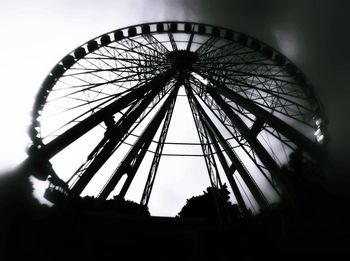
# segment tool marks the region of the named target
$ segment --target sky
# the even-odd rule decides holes
[[[81,44],[94,37],[121,27],[147,22],[167,20],[184,20],[207,23],[230,28],[255,37],[280,51],[295,63],[307,76],[323,104],[329,123],[328,127],[331,139],[328,148],[338,165],[348,170],[348,156],[350,125],[348,114],[350,110],[350,80],[349,76],[350,72],[350,38],[347,34],[349,21],[347,10],[347,1],[323,1],[317,0],[300,1],[219,0],[101,0],[97,1],[87,0],[46,0],[18,1],[2,0],[0,4],[0,31],[1,35],[0,48],[1,89],[0,104],[1,135],[0,140],[0,170],[14,167],[26,158],[25,148],[29,141],[26,130],[30,122],[30,111],[41,82],[50,70],[62,57]],[[334,178],[336,184],[350,184],[348,177],[344,174]]]

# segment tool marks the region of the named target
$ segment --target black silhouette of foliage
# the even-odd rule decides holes
[[[99,207],[100,211],[101,210],[111,211],[119,214],[128,215],[142,216],[149,217],[150,213],[147,206],[144,206],[132,201],[123,199],[116,196],[113,199],[107,200],[102,203]]]
[[[123,199],[124,198],[115,197],[112,199],[101,201],[94,197],[88,196],[84,196],[86,197],[80,198],[80,197],[70,201],[70,207],[72,207],[84,211],[98,211],[107,212],[124,215],[137,216],[149,217],[150,213],[147,206],[144,206],[132,201]]]
[[[37,199],[33,195],[33,186],[28,176],[21,172],[15,171],[9,171],[9,172],[1,174],[0,179],[0,212],[4,214],[12,214],[25,212],[28,213],[32,211],[32,210],[41,206]]]
[[[310,159],[306,158],[302,151],[299,149],[290,154],[288,164],[282,167],[282,169],[288,178],[293,188],[297,209],[302,214],[304,219],[309,218],[314,218],[319,219],[326,216],[331,215],[334,210],[331,210],[339,200],[339,199],[332,198],[335,196],[326,189],[324,182],[325,174],[324,170],[319,163],[315,162]]]
[[[66,197],[62,203],[50,208],[43,208],[33,196],[33,188],[28,176],[19,171],[0,176],[0,260],[51,260],[54,254],[57,260],[63,260],[68,256],[78,260],[96,260],[102,256],[106,259],[135,260],[160,260],[170,252],[166,246],[173,245],[180,254],[194,251],[186,246],[195,246],[200,255],[200,260],[228,260],[234,253],[236,260],[252,260],[260,258],[280,259],[289,255],[295,258],[309,256],[328,256],[345,255],[349,257],[347,239],[350,234],[348,227],[349,213],[349,201],[331,193],[323,187],[321,181],[323,171],[319,164],[309,159],[300,151],[291,153],[289,163],[282,168],[289,179],[295,195],[295,207],[291,208],[280,206],[265,215],[256,215],[242,218],[239,207],[229,202],[229,192],[225,184],[220,190],[209,186],[200,196],[195,196],[189,199],[174,221],[157,223],[156,220],[141,218],[129,218],[133,216],[150,217],[147,207],[117,197],[104,201],[100,201],[94,197],[74,198]],[[156,246],[164,242],[155,257],[144,259],[130,259],[130,253],[145,253],[141,251],[129,251],[136,249],[151,249],[156,241]],[[206,227],[201,224],[188,227],[181,224],[197,224],[197,220],[177,220],[181,218],[202,218],[212,222]],[[226,226],[213,227],[222,220]],[[175,260],[188,260],[181,255]],[[196,236],[188,237],[193,230]],[[265,251],[273,246],[275,251]],[[89,212],[99,211],[98,215]],[[183,248],[178,247],[183,242]]]
[[[205,192],[204,190],[202,195],[193,197],[187,200],[186,204],[181,210],[176,217],[185,218],[206,218],[212,221],[217,221],[220,219],[225,222],[239,219],[241,217],[241,213],[239,208],[237,204],[232,204],[229,200],[229,192],[227,188],[226,184],[225,184],[219,189],[212,187],[208,187]]]

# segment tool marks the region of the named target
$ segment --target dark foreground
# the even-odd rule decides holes
[[[280,214],[277,214],[267,222],[262,218],[258,218],[233,224],[218,225],[203,219],[189,219],[146,217],[142,218],[118,215],[109,213],[91,213],[64,209],[42,209],[33,214],[19,213],[15,216],[8,217],[6,226],[2,228],[1,260],[151,260],[253,260],[257,258],[292,260],[309,257],[350,257],[349,241],[350,229],[346,222],[336,224],[306,221],[302,223],[298,221],[291,221],[285,222]]]
[[[93,210],[69,205],[49,208],[40,205],[32,198],[32,189],[27,179],[11,175],[0,183],[0,261],[15,260],[179,260],[255,260],[259,259],[274,260],[313,260],[317,258],[343,258],[340,260],[350,260],[350,224],[349,201],[332,194],[315,184],[301,180],[296,185],[296,208],[278,208],[265,215],[227,220],[221,224],[214,220],[206,218],[165,218],[124,214],[114,211]]]

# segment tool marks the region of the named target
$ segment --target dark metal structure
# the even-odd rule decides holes
[[[150,167],[140,202],[143,206],[148,204],[162,157],[202,157],[205,162],[211,185],[219,188],[227,181],[235,199],[244,213],[250,210],[269,210],[272,200],[265,194],[273,192],[275,198],[291,203],[293,196],[280,168],[287,161],[289,153],[299,148],[311,159],[323,161],[322,145],[326,140],[326,120],[321,105],[312,88],[302,73],[291,61],[274,49],[252,37],[227,29],[210,25],[186,22],[159,22],[137,25],[116,30],[97,37],[78,47],[62,59],[51,71],[41,86],[34,105],[33,120],[30,130],[32,144],[29,150],[29,163],[36,168],[32,173],[40,179],[51,178],[50,192],[58,191],[67,196],[79,196],[97,174],[118,153],[124,157],[111,162],[112,170],[96,195],[101,199],[106,199],[119,183],[119,197],[125,196],[147,155],[151,155]],[[187,98],[197,132],[199,141],[182,142],[166,140],[170,127],[181,128],[181,123],[173,122],[172,116],[177,107],[177,100]],[[66,152],[69,156],[65,160],[75,165],[80,156],[69,154],[70,148],[84,139],[80,147],[81,154],[87,155],[73,173],[60,173],[60,166],[55,165],[55,159]],[[194,155],[186,151],[186,146],[198,146],[202,152]],[[170,144],[179,148],[176,153],[164,153],[164,147]],[[94,137],[94,141],[87,143],[85,137]]]

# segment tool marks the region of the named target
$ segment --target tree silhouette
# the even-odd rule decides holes
[[[149,217],[150,213],[147,206],[144,206],[137,203],[129,200],[125,200],[124,198],[120,198],[116,195],[113,199],[107,200],[106,200],[101,204],[99,209],[114,212],[119,214],[128,215],[140,216]]]
[[[9,171],[0,175],[0,213],[8,215],[17,214],[24,212],[28,213],[37,208],[41,206],[37,199],[33,195],[33,186],[30,180],[28,175],[26,175],[22,172],[18,171]]]
[[[219,189],[212,187],[208,187],[205,192],[204,190],[202,195],[193,197],[187,200],[186,204],[181,210],[176,217],[183,218],[206,218],[212,221],[220,221],[226,222],[236,220],[236,221],[241,217],[241,213],[237,204],[232,204],[229,200],[229,192],[227,188],[226,183]]]
[[[113,199],[103,200],[102,201],[92,196],[86,196],[82,198],[80,197],[70,198],[68,202],[67,200],[60,205],[63,210],[68,208],[70,209],[74,209],[77,211],[83,211],[92,212],[96,211],[125,215],[131,216],[135,216],[150,217],[150,213],[147,206],[141,205],[135,202],[128,200],[123,199],[125,198],[120,198],[116,195]]]

